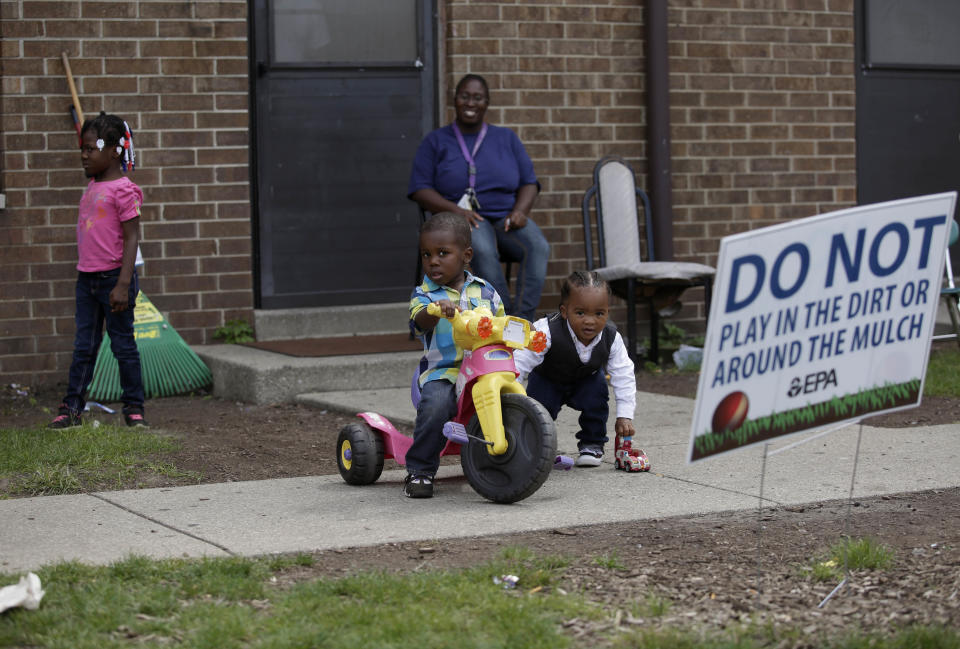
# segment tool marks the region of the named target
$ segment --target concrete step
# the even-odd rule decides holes
[[[399,388],[408,389],[421,352],[406,352],[324,357],[295,357],[237,345],[207,345],[193,348],[212,371],[214,396],[257,404],[295,402],[299,394]],[[261,337],[261,325],[257,324],[258,340],[270,340],[347,335],[355,333],[388,333],[407,330],[407,303],[369,307],[347,307],[261,312],[271,314],[263,322],[267,338]],[[936,334],[953,333],[949,318],[941,300],[935,330]],[[287,323],[283,323],[282,313],[286,313]]]
[[[404,332],[408,331],[409,302],[370,305],[342,306],[254,311],[254,324],[257,341],[264,341]]]
[[[192,348],[210,368],[213,376],[213,392],[216,397],[257,404],[294,402],[297,395],[306,393],[389,388],[409,388],[413,373],[421,356],[421,352],[407,352],[325,357],[295,357],[261,350],[239,345],[206,345]]]

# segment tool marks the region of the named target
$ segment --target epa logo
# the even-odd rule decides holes
[[[837,387],[837,378],[835,368],[828,371],[822,371],[808,374],[803,377],[794,377],[791,381],[787,396],[792,398],[802,394],[809,394],[831,386]]]

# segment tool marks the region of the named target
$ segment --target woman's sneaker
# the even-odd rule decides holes
[[[47,425],[47,429],[66,429],[81,426],[82,422],[80,415],[73,412],[65,406],[61,405],[58,411],[58,415]]]
[[[600,466],[602,462],[603,452],[602,446],[596,445],[584,445],[579,448],[580,453],[579,457],[575,460],[575,466],[582,467],[593,467]]]
[[[404,483],[404,493],[407,497],[414,498],[431,498],[433,495],[433,480],[431,476],[408,474]]]

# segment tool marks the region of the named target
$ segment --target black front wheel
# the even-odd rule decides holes
[[[364,421],[350,422],[340,430],[337,442],[337,462],[340,475],[348,484],[357,485],[364,485],[374,483],[381,475],[384,463],[384,446],[381,434],[374,432]]]
[[[506,453],[497,456],[489,454],[485,444],[472,438],[467,445],[461,448],[461,461],[465,475],[469,483],[481,496],[498,503],[513,503],[530,496],[543,484],[551,472],[556,455],[557,442],[555,425],[549,414],[541,404],[524,394],[504,393],[501,397],[503,420],[508,448]],[[470,421],[467,432],[470,436],[482,439],[483,435],[478,419],[475,415]]]

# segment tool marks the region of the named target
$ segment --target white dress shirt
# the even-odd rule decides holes
[[[616,401],[616,417],[621,418],[634,419],[636,404],[636,382],[633,362],[631,361],[620,333],[616,332],[610,355],[603,368],[604,373],[609,374]],[[546,348],[540,353],[525,349],[515,350],[514,357],[517,369],[520,374],[519,379],[525,383],[530,372],[541,364],[552,342],[547,318],[542,318],[533,323],[533,328],[546,334]],[[576,336],[569,324],[565,321],[567,328],[570,333],[580,360],[585,364],[589,361],[595,347],[601,341],[604,331],[600,332],[588,345],[584,345]]]

